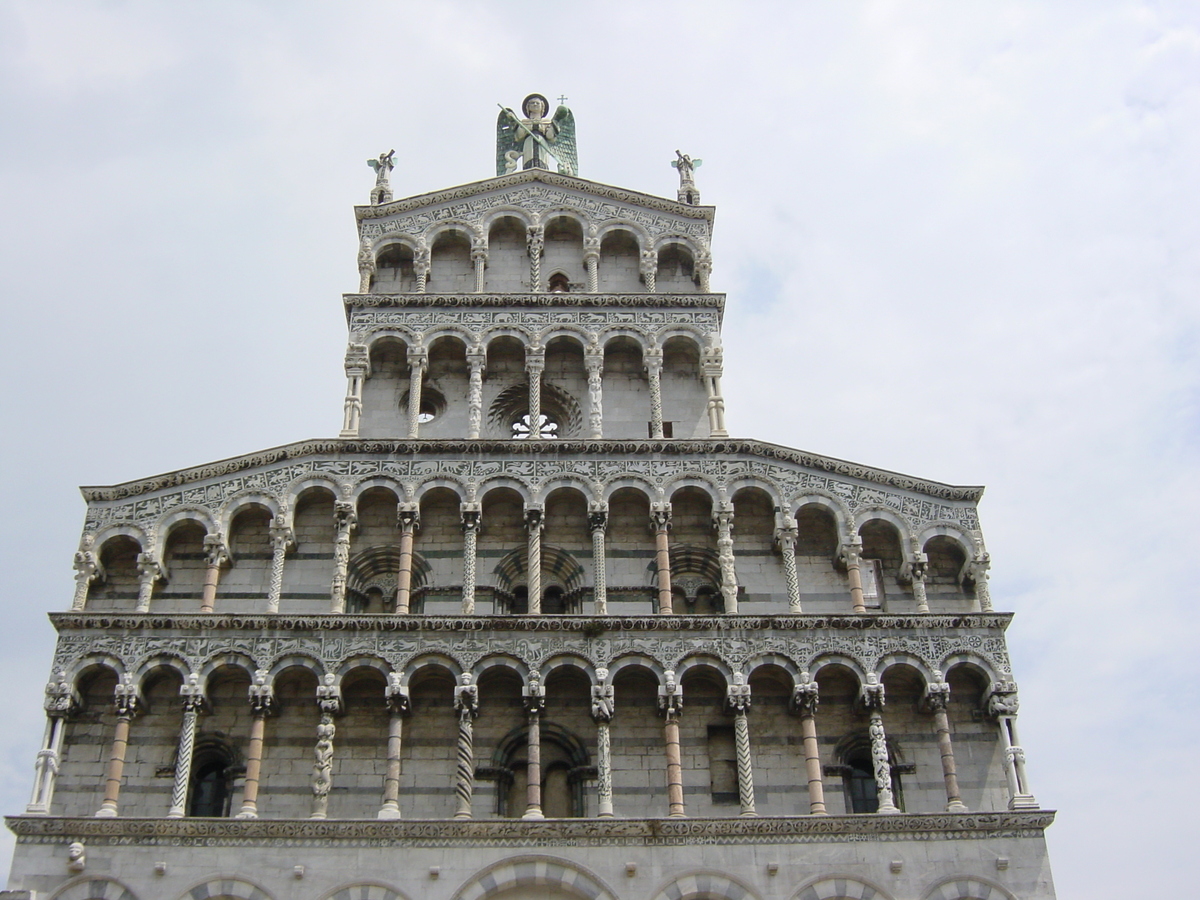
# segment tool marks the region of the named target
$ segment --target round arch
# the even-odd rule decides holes
[[[272,900],[271,895],[257,885],[237,877],[220,877],[206,881],[191,888],[180,895],[179,900]]]
[[[114,879],[97,875],[84,875],[72,881],[49,896],[50,900],[138,900],[137,896],[124,885]]]
[[[758,895],[744,884],[724,874],[707,870],[701,870],[676,877],[654,895],[654,900],[717,900],[757,900]]]
[[[453,896],[452,900],[482,900],[516,888],[539,887],[558,891],[565,896],[585,900],[617,900],[617,896],[593,873],[572,862],[539,855],[527,855],[513,857],[482,870],[468,880]]]
[[[1015,896],[1005,888],[993,882],[985,880],[977,876],[953,876],[942,881],[922,895],[922,900],[1016,900]]]
[[[852,876],[836,875],[819,877],[795,893],[792,900],[891,900],[891,895],[878,886],[866,882]]]

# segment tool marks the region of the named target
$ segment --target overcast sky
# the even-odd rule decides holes
[[[1061,810],[1047,837],[1060,897],[1186,896],[1196,889],[1197,589],[1200,428],[1200,8],[1194,3],[1072,2],[608,3],[100,3],[9,0],[0,7],[0,234],[2,506],[0,810],[23,811],[44,721],[40,705],[54,637],[43,612],[67,608],[84,505],[75,486],[114,483],[340,430],[345,330],[340,293],[357,289],[353,204],[366,202],[374,179],[364,160],[394,146],[396,197],[492,176],[496,102],[515,107],[531,91],[568,98],[577,118],[581,177],[673,197],[675,149],[705,160],[696,175],[704,202],[717,205],[712,288],[728,293],[725,327],[727,409],[731,432],[949,483],[988,485],[981,509],[997,608],[1017,612],[1010,635],[1031,783],[1043,806]]]

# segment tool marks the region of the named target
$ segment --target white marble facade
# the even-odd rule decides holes
[[[342,430],[337,438],[307,441],[122,485],[89,488],[74,595],[52,619],[60,635],[46,691],[47,729],[28,810],[6,820],[19,839],[6,897],[62,900],[211,898],[349,900],[692,900],[989,900],[1054,897],[1043,833],[1054,817],[1035,801],[1017,731],[1017,691],[1003,635],[1011,616],[993,608],[975,487],[955,487],[728,435],[721,384],[724,296],[710,291],[712,207],[699,206],[694,181],[676,202],[537,168],[393,202],[385,159],[369,206],[358,207],[360,285],[343,299],[349,331]]]

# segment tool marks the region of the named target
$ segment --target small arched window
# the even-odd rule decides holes
[[[550,292],[569,292],[570,288],[567,276],[561,272],[556,272],[550,276],[548,286]]]
[[[189,792],[188,815],[194,817],[227,817],[230,813],[233,777],[232,754],[224,743],[213,741],[198,746],[193,761]]]
[[[869,753],[857,752],[846,759],[845,765],[847,770],[844,776],[850,813],[872,813],[878,811],[878,790],[873,771],[873,764]]]

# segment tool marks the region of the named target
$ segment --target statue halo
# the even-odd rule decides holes
[[[523,113],[529,117],[528,105],[531,100],[536,98],[541,100],[545,111],[544,115],[549,116],[551,109],[549,103],[545,96],[538,93],[532,93],[525,98],[522,102],[521,108]]]

